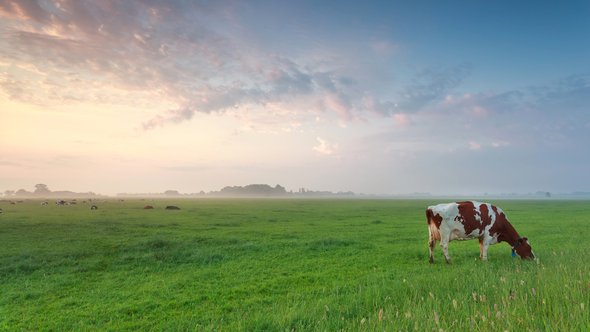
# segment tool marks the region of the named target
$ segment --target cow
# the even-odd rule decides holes
[[[180,210],[180,208],[179,207],[170,205],[171,206],[166,206],[165,209],[168,210]]]
[[[506,241],[512,248],[512,255],[518,254],[523,259],[534,259],[535,255],[526,237],[521,237],[510,223],[505,214],[501,209],[491,204],[472,201],[465,201],[429,206],[426,210],[426,214],[429,233],[429,262],[434,263],[433,253],[436,241],[439,241],[447,263],[451,262],[448,252],[448,243],[453,240],[479,239],[481,260],[487,260],[487,252],[490,245]]]
[[[98,206],[96,205],[92,205],[90,209],[93,210],[97,210],[98,208]]]
[[[143,209],[153,209],[155,208],[151,205],[146,205],[146,207],[145,205]]]

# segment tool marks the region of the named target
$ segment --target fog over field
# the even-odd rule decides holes
[[[374,194],[406,194],[417,193],[473,195],[487,193],[590,192],[590,37],[590,2],[570,0],[566,3],[438,1],[402,2],[230,1],[32,1],[0,0],[0,193],[46,183],[51,188],[102,194],[217,191],[224,187],[257,184],[280,185],[295,192],[300,188],[322,191]]]

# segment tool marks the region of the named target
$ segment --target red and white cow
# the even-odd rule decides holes
[[[506,242],[512,246],[513,255],[515,251],[522,259],[535,259],[534,255],[526,237],[520,237],[501,209],[488,203],[483,203],[471,201],[460,202],[434,205],[427,208],[426,214],[429,231],[429,262],[434,263],[433,253],[436,241],[440,241],[442,251],[448,264],[451,260],[448,253],[448,243],[453,240],[479,239],[480,247],[480,256],[481,260],[487,260],[487,253],[489,245],[501,242]]]

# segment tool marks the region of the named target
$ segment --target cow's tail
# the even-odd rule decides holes
[[[434,221],[434,212],[429,207],[427,210],[426,208],[426,213],[427,223],[429,231],[429,241],[434,241],[439,240],[441,239],[440,232],[438,228],[438,226]]]
[[[436,241],[441,239],[439,230],[436,223],[434,213],[431,208],[426,208],[426,215],[429,234],[428,240],[429,254],[429,262],[434,264],[434,258],[433,254],[436,243]]]

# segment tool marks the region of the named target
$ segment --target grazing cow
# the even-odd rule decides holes
[[[0,208],[0,214],[4,213],[3,212],[2,208]]]
[[[45,201],[41,203],[41,206],[47,206],[49,203],[46,201]]]
[[[166,206],[165,209],[168,210],[180,210],[180,208],[176,206]]]
[[[145,205],[143,209],[153,209],[155,208],[151,205],[146,205],[146,207]]]
[[[97,210],[98,208],[96,205],[92,205],[90,209],[93,210]]]
[[[501,242],[506,242],[511,245],[513,256],[516,252],[522,259],[535,259],[534,255],[526,237],[521,237],[510,223],[501,209],[488,203],[467,201],[455,203],[441,204],[428,207],[426,211],[427,222],[429,230],[429,248],[430,254],[429,259],[430,263],[434,263],[433,253],[436,241],[440,241],[442,251],[448,264],[451,260],[448,253],[448,243],[453,240],[479,239],[480,247],[480,256],[481,260],[487,260],[487,253],[489,245]]]

